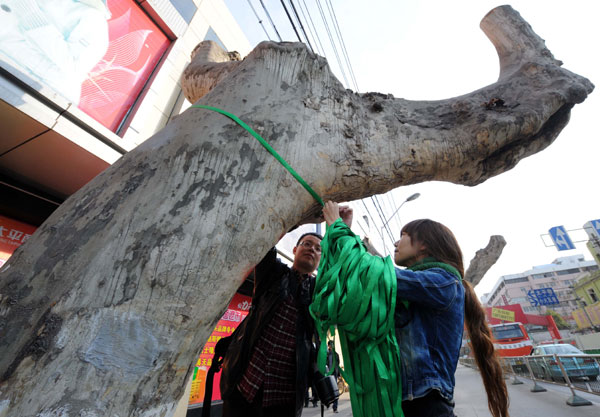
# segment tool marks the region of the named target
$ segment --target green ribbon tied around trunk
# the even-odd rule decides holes
[[[312,303],[309,309],[315,321],[321,342],[317,358],[319,369],[325,374],[327,354],[327,332],[333,333],[337,326],[344,362],[343,378],[349,383],[353,417],[402,417],[401,369],[399,349],[395,335],[394,319],[397,285],[393,264],[390,257],[383,258],[369,254],[360,240],[339,218],[328,229],[321,243],[322,255]]]
[[[263,138],[248,125],[237,116],[229,112],[219,108],[203,105],[192,105],[191,108],[196,108],[210,110],[221,114],[227,117],[236,123],[248,132],[290,173],[309,193],[321,206],[324,206],[324,202],[321,198],[297,172],[291,167],[287,161],[276,152],[264,138]]]

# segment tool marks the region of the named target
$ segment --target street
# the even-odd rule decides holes
[[[570,390],[565,387],[547,383],[538,383],[548,390],[546,392],[532,393],[531,389],[534,384],[528,379],[520,378],[524,383],[520,385],[511,385],[512,379],[506,380],[510,398],[510,405],[509,412],[512,417],[596,417],[600,416],[600,396],[578,392],[578,395],[593,402],[592,406],[583,406],[575,407],[567,405],[566,401],[571,395]],[[455,414],[459,417],[486,417],[491,415],[487,407],[486,393],[480,376],[477,371],[459,364],[456,374],[456,380],[455,399],[456,403]],[[335,415],[342,417],[348,417],[352,416],[349,394],[344,392],[339,401],[338,414],[334,414],[331,408],[324,411],[326,416]],[[312,404],[309,408],[304,408],[302,416],[307,417],[320,417],[321,407],[312,408]]]

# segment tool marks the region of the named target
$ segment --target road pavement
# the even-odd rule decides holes
[[[566,387],[548,383],[537,383],[547,389],[547,392],[531,393],[532,383],[529,379],[520,378],[524,383],[520,385],[512,385],[512,379],[506,380],[510,398],[510,405],[509,412],[511,417],[600,417],[600,396],[576,391],[578,395],[592,402],[592,405],[575,407],[567,405],[566,401],[571,395],[571,391]],[[490,417],[491,415],[487,407],[487,398],[480,375],[476,370],[459,365],[456,374],[456,380],[455,399],[456,403],[455,414],[459,417]],[[339,399],[338,413],[334,414],[331,408],[325,409],[324,416],[331,416],[348,417],[352,416],[349,394],[345,392]],[[304,408],[302,417],[316,417],[321,415],[320,406],[313,409],[312,404],[308,408]]]

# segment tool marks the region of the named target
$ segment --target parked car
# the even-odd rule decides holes
[[[565,380],[559,365],[552,355],[556,354],[563,366],[569,378],[581,378],[586,377],[592,380],[596,380],[600,372],[598,361],[591,356],[586,354],[574,346],[567,344],[549,344],[535,347],[531,355],[529,363],[533,373],[538,378],[557,380]]]

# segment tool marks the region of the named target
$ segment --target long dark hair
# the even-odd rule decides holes
[[[508,417],[508,394],[500,363],[492,341],[492,335],[485,318],[485,312],[478,299],[470,283],[463,279],[462,283],[465,290],[465,322],[477,365],[482,376],[488,399],[488,407],[493,417]],[[439,261],[455,267],[464,278],[464,271],[462,251],[453,233],[444,224],[427,219],[411,221],[402,228],[402,232],[409,235],[413,244],[417,243],[425,247],[425,255],[432,257]]]

